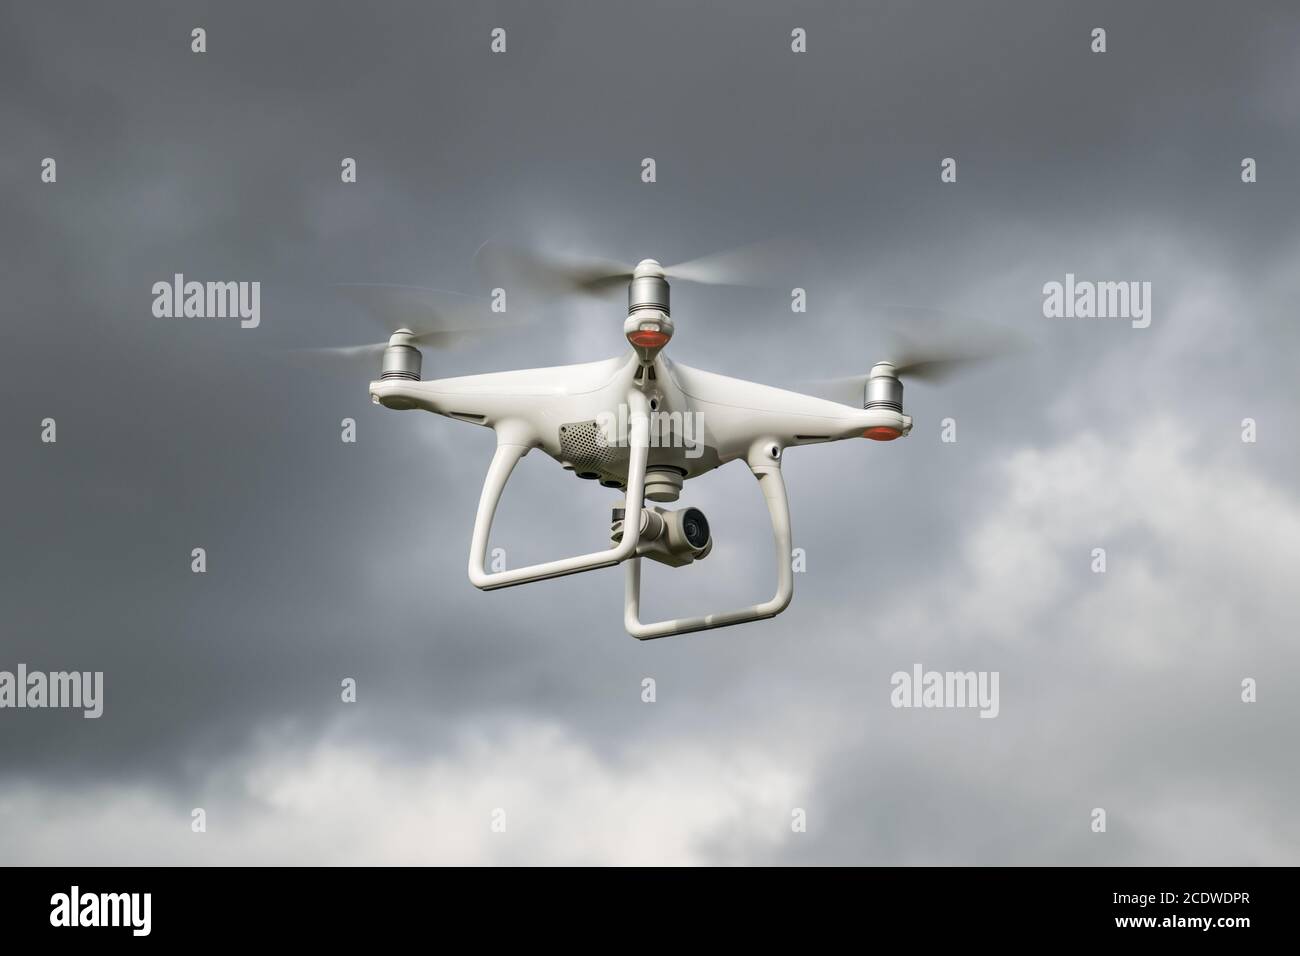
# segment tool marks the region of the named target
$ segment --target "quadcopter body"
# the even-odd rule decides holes
[[[862,437],[883,441],[907,435],[913,423],[902,411],[902,385],[894,363],[878,363],[864,381],[862,408],[705,371],[672,361],[663,353],[673,334],[667,277],[657,261],[644,259],[631,274],[625,336],[631,349],[621,356],[589,363],[424,381],[416,334],[403,328],[392,335],[384,351],[381,379],[369,383],[372,400],[391,409],[427,411],[494,430],[498,443],[483,486],[471,542],[468,571],[472,584],[487,591],[626,563],[625,627],[634,638],[651,639],[774,617],[788,606],[793,595],[792,548],[788,499],[780,467],[787,448]],[[713,546],[707,520],[697,508],[670,510],[659,505],[677,501],[686,481],[736,460],[744,462],[758,482],[773,528],[778,588],[769,600],[741,609],[649,623],[640,621],[640,561],[646,557],[677,568],[706,557]],[[537,448],[577,476],[623,492],[625,505],[612,515],[609,549],[503,571],[485,571],[488,541],[498,503],[517,461]]]

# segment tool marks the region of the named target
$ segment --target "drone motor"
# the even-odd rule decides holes
[[[381,371],[381,380],[401,380],[420,381],[422,368],[422,354],[415,344],[414,334],[408,329],[398,329],[390,338],[389,342],[383,353]]]
[[[644,259],[636,266],[628,286],[628,317],[625,323],[625,336],[636,351],[643,366],[652,364],[659,351],[670,341],[674,330],[670,312],[670,287],[660,263],[653,259]]]
[[[881,362],[874,365],[865,384],[864,409],[888,409],[902,414],[903,385],[898,376],[898,371],[894,364],[889,362]],[[894,440],[902,435],[902,430],[887,426],[873,426],[864,431],[864,437],[880,441]]]

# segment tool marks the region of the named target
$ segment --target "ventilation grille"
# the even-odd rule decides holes
[[[626,481],[628,448],[608,444],[595,421],[561,424],[559,431],[562,461],[565,466],[571,468],[579,477],[600,480],[602,484],[612,487],[622,487]]]

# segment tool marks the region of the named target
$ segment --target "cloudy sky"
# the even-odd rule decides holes
[[[0,277],[4,530],[0,669],[104,671],[104,717],[54,710],[0,710],[0,861],[16,863],[447,863],[1300,864],[1296,567],[1300,567],[1295,292],[1300,253],[1300,13],[1292,3],[1025,3],[255,3],[7,4],[0,13]],[[789,284],[808,288],[808,313],[791,314],[788,291],[673,288],[676,361],[775,384],[867,370],[900,306],[1014,328],[1032,347],[941,387],[909,386],[910,439],[797,448],[784,459],[797,545],[808,555],[790,610],[773,621],[642,644],[623,633],[621,569],[482,594],[464,576],[469,531],[494,437],[483,428],[369,404],[374,364],[304,359],[293,347],[358,344],[386,333],[332,286],[379,281],[478,292],[473,253],[487,238],[540,240],[556,250],[675,261],[779,235],[808,242]],[[770,531],[752,477],[737,464],[692,482],[681,500],[708,513],[717,545],[704,564],[645,570],[651,611],[685,615],[770,595]],[[600,547],[614,496],[534,453],[515,472],[494,535],[514,565]],[[538,307],[526,332],[425,358],[425,377],[597,360],[623,351],[618,298]],[[914,666],[1000,673],[1000,714],[892,708],[890,675]],[[153,317],[151,285],[178,272],[195,279],[262,282],[262,323]],[[1152,321],[1044,318],[1042,287],[1066,277],[1152,283]],[[357,158],[358,183],[340,183],[341,158]],[[1092,28],[1107,29],[1107,53],[1090,52]],[[488,51],[494,27],[507,30],[507,53]],[[957,159],[957,183],[939,182],[944,157]],[[1242,158],[1258,161],[1258,183],[1241,182]],[[657,183],[640,182],[642,158],[657,160]],[[357,443],[339,441],[344,417],[357,419]],[[793,28],[807,30],[807,53],[790,52]],[[41,182],[42,158],[57,160],[57,183]],[[1258,702],[1241,702],[1243,679],[1258,680]],[[207,573],[190,572],[194,547],[208,553]],[[189,51],[197,26],[207,29],[207,53]],[[1092,573],[1093,548],[1106,548],[1107,573]],[[57,420],[57,443],[40,441],[44,418]]]

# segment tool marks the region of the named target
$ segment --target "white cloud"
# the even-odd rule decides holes
[[[904,633],[957,634],[973,639],[1020,644],[1063,638],[1097,645],[1105,658],[1127,665],[1163,665],[1214,633],[1225,638],[1248,636],[1250,627],[1296,626],[1298,614],[1289,598],[1295,566],[1300,565],[1300,503],[1286,490],[1251,472],[1241,455],[1217,453],[1187,428],[1165,419],[1137,423],[1124,435],[1107,437],[1089,430],[1042,450],[1024,448],[994,468],[991,484],[1001,490],[958,548],[959,564],[947,601],[920,615],[911,601],[897,613]],[[1107,572],[1092,573],[1092,549],[1106,548]]]
[[[6,834],[3,856],[10,863],[115,864],[205,863],[228,864],[695,864],[725,835],[739,856],[770,849],[790,832],[790,812],[802,781],[771,754],[739,748],[720,760],[715,749],[685,745],[653,747],[615,762],[606,761],[557,725],[520,724],[463,736],[449,753],[414,763],[383,757],[334,733],[306,749],[283,739],[269,740],[244,767],[215,767],[193,802],[207,811],[207,833],[191,833],[189,810],[170,795],[138,787],[99,786],[67,795],[50,786],[14,788],[0,798],[0,816],[39,822]],[[490,826],[495,808],[505,809],[505,833],[493,833]]]

